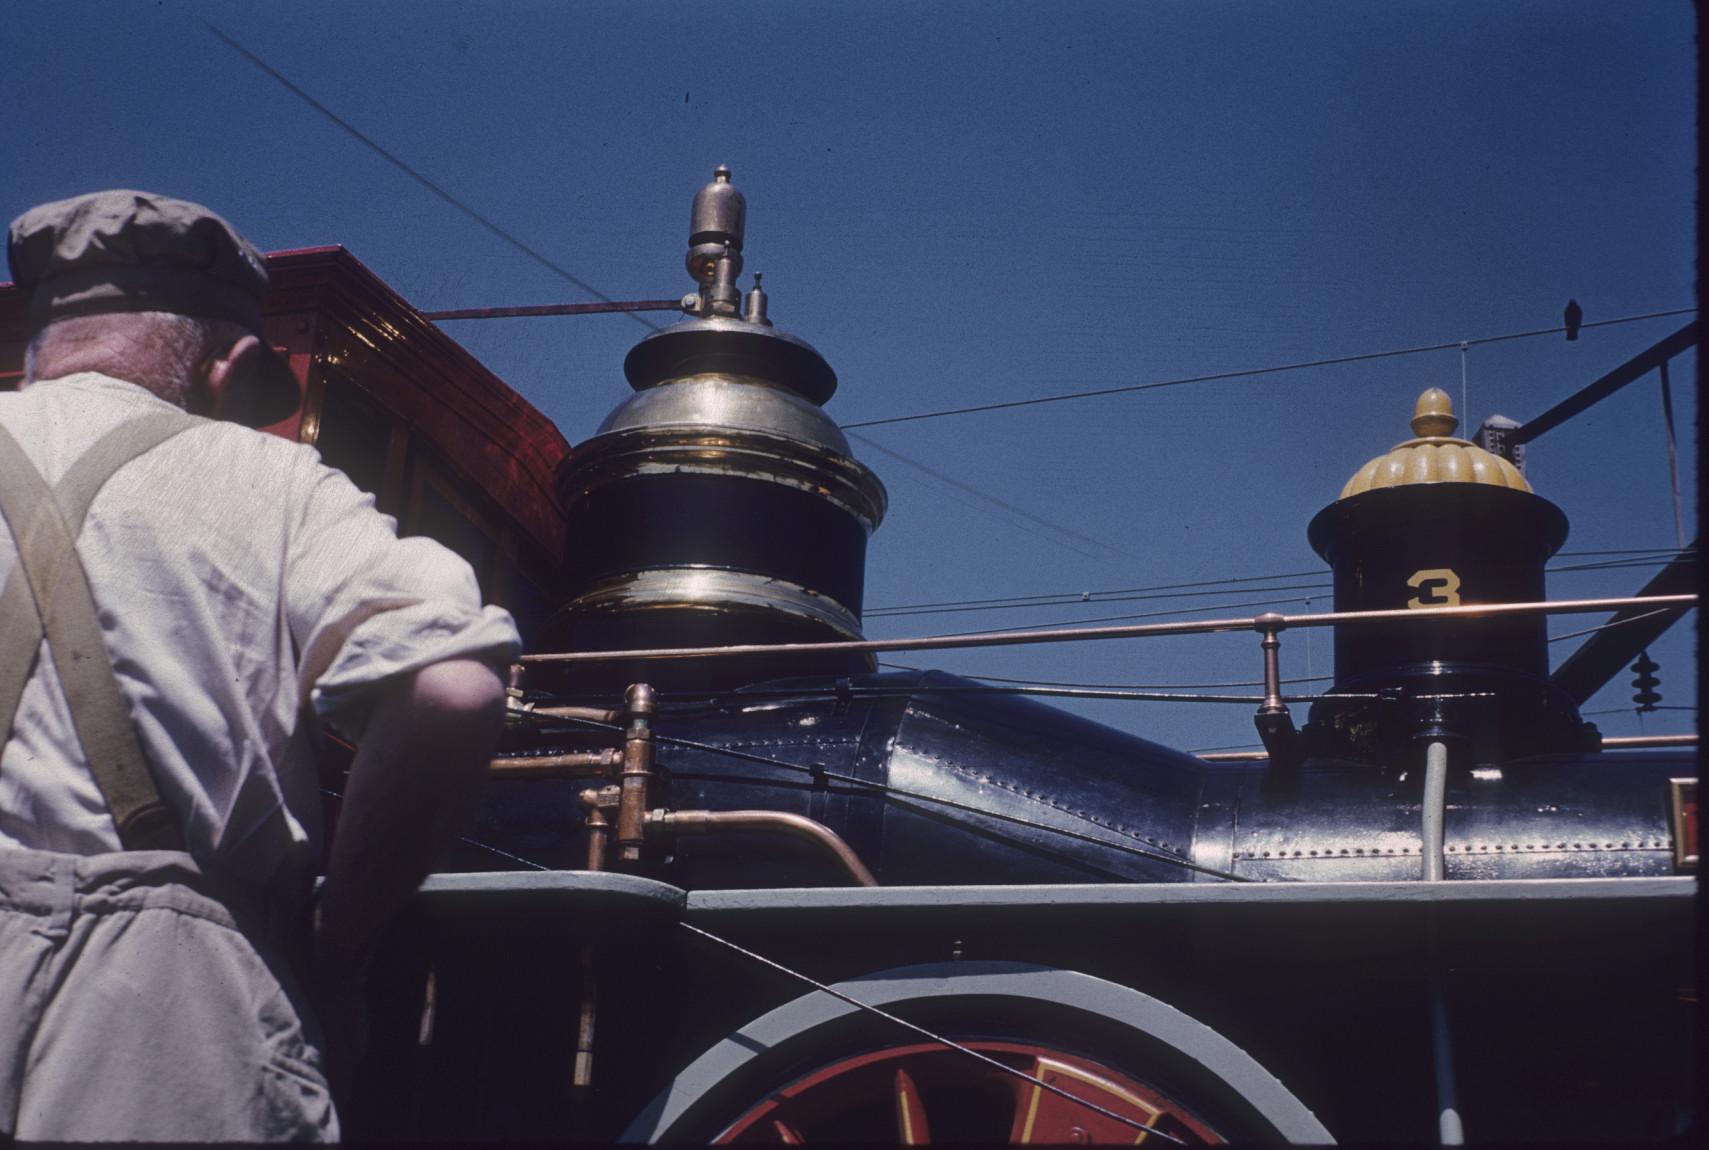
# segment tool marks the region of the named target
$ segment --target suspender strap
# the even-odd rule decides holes
[[[124,849],[184,849],[180,821],[159,796],[105,645],[92,592],[74,543],[94,496],[117,470],[167,439],[203,421],[178,413],[164,413],[125,423],[102,438],[73,465],[55,492],[49,488],[12,436],[0,426],[0,510],[12,531],[20,563],[0,595],[0,622],[6,637],[0,654],[0,732],[9,738],[19,701],[42,638],[46,636],[87,763],[113,817]]]
[[[129,461],[174,435],[199,423],[195,418],[174,412],[148,416],[117,426],[82,455],[64,475],[54,491],[69,531],[77,535],[91,503],[109,476]],[[44,634],[29,585],[21,570],[14,570],[0,593],[0,621],[5,624],[8,641],[0,656],[0,747],[9,735],[21,695],[33,669],[35,655]]]

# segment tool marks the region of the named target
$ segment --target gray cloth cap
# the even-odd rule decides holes
[[[269,282],[261,254],[222,218],[201,205],[144,192],[120,189],[94,193],[32,207],[11,223],[7,254],[15,283],[31,293],[31,324],[36,332],[57,319],[96,314],[153,311],[234,322],[261,337],[264,353],[254,398],[258,409],[249,421],[261,424],[282,418],[295,407],[299,391],[294,376],[267,344],[262,323],[261,301]]]

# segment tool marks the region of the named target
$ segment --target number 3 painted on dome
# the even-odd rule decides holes
[[[1409,600],[1406,605],[1410,609],[1460,605],[1460,577],[1450,569],[1425,569],[1416,572],[1407,579],[1407,586],[1421,590],[1428,589],[1431,593],[1429,597],[1416,597]]]

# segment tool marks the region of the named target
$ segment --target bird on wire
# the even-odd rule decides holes
[[[1563,318],[1566,331],[1566,340],[1571,341],[1576,341],[1583,318],[1583,310],[1576,299],[1570,299],[1564,309]]]

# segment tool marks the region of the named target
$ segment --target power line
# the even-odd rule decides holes
[[[1169,610],[1072,620],[1060,620],[1048,623],[1033,623],[1019,626],[958,632],[959,635],[998,635],[1010,632],[1061,626],[1076,626],[1084,624],[1122,621],[1183,615],[1204,611],[1213,611],[1248,607],[1310,602],[1312,597],[1293,597],[1208,605],[1203,605]]]
[[[1095,591],[1068,591],[1030,595],[901,605],[864,610],[863,618],[870,619],[944,613],[958,613],[1073,605],[1077,603],[1117,602],[1194,597],[1220,592],[1194,590],[1202,587],[1231,589],[1231,585],[1263,582],[1325,574],[1320,570],[1261,575]],[[1657,549],[1650,550],[1561,552],[1562,556],[1618,555],[1631,557],[1592,563],[1547,567],[1549,574],[1578,573],[1651,567],[1691,554],[1691,550]],[[1266,591],[1327,589],[1333,585],[1327,582],[1251,588]]]
[[[1548,642],[1553,643],[1594,633],[1621,626],[1668,613],[1668,609],[1664,608],[1639,614],[1623,619],[1617,619],[1601,625],[1549,637]]]
[[[1095,598],[1085,596],[1062,599],[1045,603],[1025,603],[967,607],[945,607],[928,610],[910,610],[898,609],[872,613],[867,617],[890,618],[927,614],[958,613],[1052,606],[1067,606],[1076,603],[1111,603],[1226,595],[1232,588],[1220,587],[1212,590],[1188,591],[1166,591],[1157,593],[1131,594],[1106,593]],[[1314,590],[1321,591],[1333,587],[1329,580],[1304,584],[1290,584],[1250,589],[1267,592],[1279,591]]]
[[[1694,564],[1697,557],[1689,550],[1678,553],[1650,558],[1632,558],[1548,568],[1549,573],[1580,573],[1594,571],[1637,569],[1676,562]]]
[[[1322,571],[1302,571],[1274,575],[1238,577],[1126,588],[1101,591],[1073,591],[1032,595],[956,601],[945,601],[871,609],[862,613],[866,618],[900,614],[927,613],[934,609],[978,609],[984,606],[1056,606],[1077,602],[1120,601],[1118,597],[1176,590],[1187,590],[1252,582],[1272,582],[1279,579],[1300,578],[1323,575]]]
[[[515,249],[555,274],[608,304],[621,303],[567,270],[447,191],[316,99],[262,59],[210,22],[204,21],[207,28],[218,38],[297,97],[319,112],[351,136],[445,202]],[[657,331],[661,328],[632,311],[622,312],[651,331]]]
[[[1261,368],[1216,373],[1182,378],[919,413],[843,424],[842,430],[888,425],[959,415],[1002,410],[1193,384],[1259,376],[1313,368],[1369,361],[1562,333],[1564,326],[1392,350],[1357,354]],[[1607,326],[1695,313],[1697,308],[1682,308],[1581,324],[1581,328]]]
[[[1556,558],[1574,557],[1676,554],[1692,548],[1670,547],[1588,550],[1563,550],[1556,553]]]
[[[851,438],[857,439],[878,452],[917,470],[938,481],[1067,538],[1080,541],[1114,554],[1125,554],[1105,542],[1063,526],[996,497],[980,489],[945,474],[923,463],[883,446],[864,436],[851,434]],[[1091,559],[1106,558],[1069,545],[1070,549]]]

